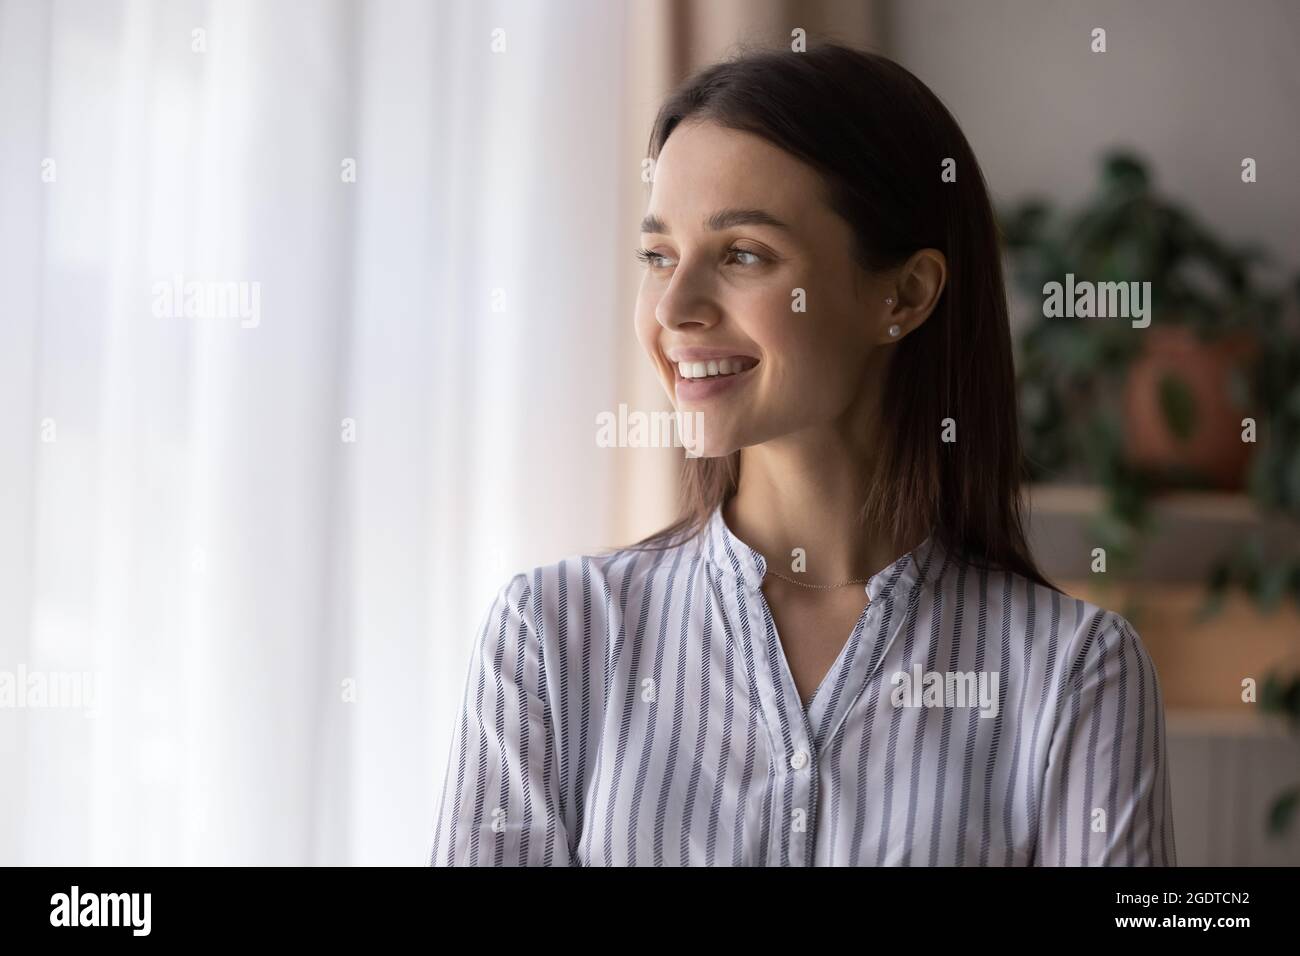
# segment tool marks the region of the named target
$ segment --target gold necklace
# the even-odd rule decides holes
[[[768,568],[766,573],[801,587],[816,589],[833,589],[849,585],[850,584],[865,583],[871,579],[856,579],[850,580],[836,584],[825,585],[811,584],[793,579]]]

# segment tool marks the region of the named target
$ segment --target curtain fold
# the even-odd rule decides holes
[[[594,443],[595,414],[618,394],[614,356],[630,314],[614,279],[627,227],[617,218],[622,10],[596,0],[570,3],[563,18],[541,5],[398,2],[0,3],[0,279],[7,291],[0,343],[6,409],[0,504],[0,675],[98,677],[98,707],[3,707],[0,860],[6,863],[422,863],[474,629],[489,598],[513,570],[608,542],[616,494],[614,459]],[[212,295],[187,311],[191,284]]]

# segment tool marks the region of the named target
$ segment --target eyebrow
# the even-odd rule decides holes
[[[704,224],[705,229],[711,231],[719,231],[739,225],[765,225],[789,231],[791,226],[764,210],[755,208],[746,209],[730,208],[717,211],[706,218]],[[650,214],[645,216],[641,223],[640,232],[668,235],[670,231],[666,223],[658,215]]]

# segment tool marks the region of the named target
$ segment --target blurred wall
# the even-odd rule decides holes
[[[1300,71],[1295,64],[1300,33],[1300,4],[1281,2],[1220,3],[1213,0],[1094,0],[1085,4],[1051,0],[986,0],[970,4],[939,0],[910,0],[889,5],[886,39],[890,53],[927,83],[953,111],[978,156],[997,204],[1033,193],[1070,205],[1082,199],[1096,182],[1098,154],[1116,144],[1136,148],[1153,163],[1158,187],[1179,200],[1231,240],[1263,242],[1291,272],[1300,266],[1300,121]],[[1239,167],[1243,156],[1257,160],[1259,182],[1242,184]],[[1106,29],[1107,53],[1090,52],[1091,30]]]

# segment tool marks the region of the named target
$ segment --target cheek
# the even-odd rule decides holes
[[[860,375],[864,345],[855,328],[849,323],[828,315],[788,311],[783,314],[771,313],[754,325],[754,336],[770,359],[770,386],[778,391],[794,390],[811,402],[811,396],[822,396],[835,402],[846,388],[852,388]]]
[[[735,297],[725,307],[736,320],[736,325],[743,335],[767,353],[779,355],[801,348],[810,320],[809,313],[793,311],[792,304],[795,300],[790,293],[790,286],[777,287]]]
[[[774,367],[782,369],[782,377],[802,377],[814,369],[821,354],[830,351],[830,343],[825,341],[825,331],[819,318],[808,312],[794,312],[786,301],[751,310],[746,330],[755,343],[759,345]]]

